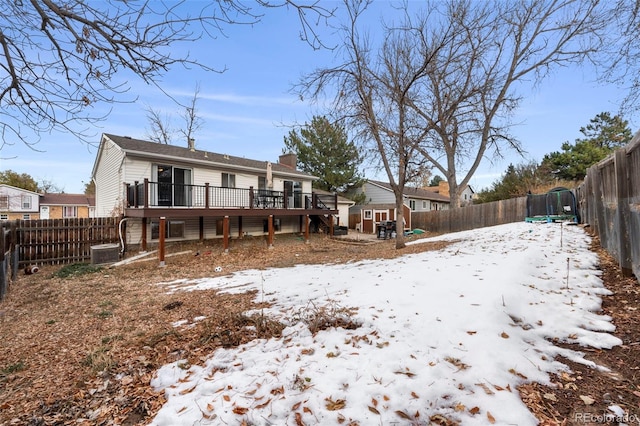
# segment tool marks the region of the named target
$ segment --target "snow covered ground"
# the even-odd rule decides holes
[[[531,224],[523,222],[452,234],[413,242],[417,244],[435,240],[452,241],[445,249],[390,259],[331,265],[301,265],[292,268],[244,271],[225,277],[164,283],[168,291],[209,289],[214,288],[228,293],[258,289],[257,299],[274,303],[266,312],[289,325],[280,339],[256,340],[237,348],[216,350],[202,365],[188,365],[178,362],[162,366],[151,384],[156,389],[164,389],[168,400],[151,424],[156,425],[241,425],[308,425],[327,424],[392,425],[427,424],[440,415],[467,425],[506,424],[533,425],[537,422],[520,399],[515,386],[526,381],[548,382],[548,373],[567,369],[553,358],[559,354],[576,361],[586,363],[581,352],[562,349],[550,343],[553,339],[598,348],[609,348],[622,342],[610,334],[614,329],[609,318],[600,314],[601,295],[608,293],[598,275],[596,254],[589,251],[589,237],[577,226],[554,224]],[[299,318],[322,307],[338,314],[349,308],[357,308],[353,316],[362,326],[352,330],[334,328],[312,334]]]

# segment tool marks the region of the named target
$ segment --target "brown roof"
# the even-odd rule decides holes
[[[82,194],[51,193],[46,193],[48,194],[43,194],[40,200],[40,205],[65,205],[88,206],[95,206],[95,197]]]
[[[403,195],[411,198],[424,199],[433,201],[437,201],[449,203],[450,201],[449,196],[443,195],[436,192],[430,191],[422,188],[410,187],[405,186]],[[390,191],[393,191],[389,183],[379,181],[369,180],[369,182],[373,184],[384,188]]]
[[[253,169],[257,171],[265,171],[267,166],[267,161],[252,160],[250,159],[205,151],[172,145],[153,142],[109,134],[103,134],[126,152],[150,157],[165,156],[188,161],[190,160],[213,165],[224,165],[232,167],[239,167]],[[274,173],[283,173],[291,175],[299,175],[300,177],[313,178],[313,176],[277,162],[272,162],[272,169]]]

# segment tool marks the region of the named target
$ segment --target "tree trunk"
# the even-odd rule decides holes
[[[405,247],[404,226],[404,219],[403,198],[402,194],[396,192],[395,196],[396,200],[396,249],[401,249]]]

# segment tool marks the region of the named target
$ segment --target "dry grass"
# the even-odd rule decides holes
[[[231,295],[207,291],[166,293],[166,288],[156,284],[178,279],[210,277],[245,269],[292,266],[298,264],[328,264],[390,257],[443,247],[443,243],[411,246],[398,252],[393,241],[382,241],[371,244],[331,239],[315,235],[307,245],[299,236],[278,236],[272,249],[267,248],[263,238],[233,240],[230,253],[224,254],[219,241],[170,246],[168,254],[191,250],[188,254],[166,258],[166,267],[159,268],[157,259],[110,269],[92,269],[78,264],[65,268],[44,266],[35,275],[20,275],[0,307],[0,424],[39,425],[95,425],[110,424],[127,425],[146,424],[164,402],[163,395],[152,392],[149,383],[156,369],[168,362],[184,359],[186,364],[198,363],[218,347],[235,346],[259,337],[279,336],[283,326],[260,313],[263,305],[255,301],[255,293]],[[316,306],[311,302],[302,319],[315,329],[334,326],[351,326],[349,308],[335,305]],[[176,321],[186,321],[186,326],[174,327]],[[222,272],[215,273],[216,266],[222,266]]]

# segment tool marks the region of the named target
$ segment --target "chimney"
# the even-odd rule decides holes
[[[286,153],[288,154],[284,154],[280,155],[279,160],[279,164],[287,166],[295,170],[296,170],[297,164],[297,155],[294,153]]]
[[[193,138],[189,138],[188,141],[188,147],[192,152],[195,151],[195,139]]]
[[[442,180],[442,181],[439,182],[438,187],[438,193],[448,195],[449,193],[449,185],[447,181]]]

